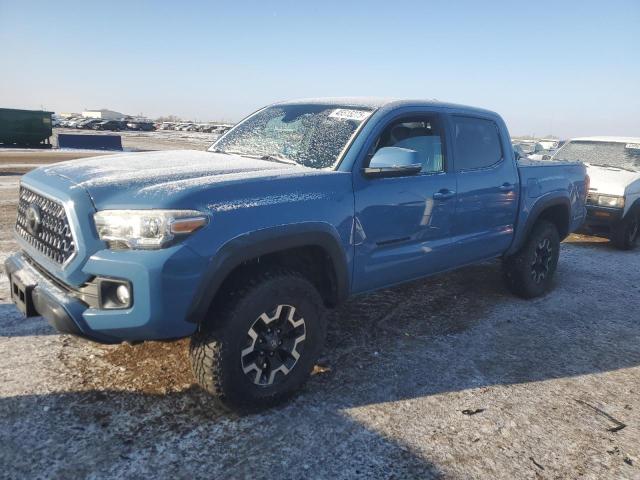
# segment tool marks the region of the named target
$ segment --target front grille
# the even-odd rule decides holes
[[[16,233],[25,240],[37,251],[43,254],[53,261],[62,265],[75,253],[75,246],[65,209],[61,204],[26,188],[21,185],[19,194],[18,213],[16,224]]]

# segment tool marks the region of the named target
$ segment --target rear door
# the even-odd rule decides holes
[[[519,180],[516,163],[511,151],[508,135],[502,134],[496,119],[488,117],[463,115],[451,115],[449,119],[451,126],[454,160],[457,177],[457,199],[456,216],[453,227],[453,234],[456,238],[457,259],[459,264],[467,263],[500,255],[507,250],[512,241],[518,206]]]

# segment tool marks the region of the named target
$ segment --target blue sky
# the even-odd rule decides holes
[[[601,134],[640,135],[640,1],[405,1],[231,1],[227,2],[183,1],[36,1],[0,0],[0,43],[3,47],[0,71],[0,107],[45,108],[60,112],[77,111],[87,108],[109,108],[131,114],[160,115],[174,114],[200,120],[237,120],[258,107],[274,101],[298,97],[347,95],[433,98],[489,108],[503,114],[513,134],[555,134],[561,136]]]

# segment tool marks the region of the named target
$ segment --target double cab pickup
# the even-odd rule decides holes
[[[37,169],[22,177],[15,234],[21,250],[6,260],[14,302],[28,316],[44,316],[57,330],[105,343],[191,338],[190,357],[197,382],[228,406],[243,409],[267,407],[287,399],[304,384],[321,351],[326,331],[325,311],[357,295],[494,258],[502,259],[506,284],[516,295],[529,299],[547,293],[558,264],[560,241],[583,224],[589,180],[582,162],[537,162],[517,159],[503,118],[488,110],[431,101],[332,98],[286,102],[268,106],[248,116],[205,151],[171,151],[128,153],[60,163]]]

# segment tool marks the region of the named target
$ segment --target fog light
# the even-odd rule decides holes
[[[116,292],[116,296],[119,302],[123,305],[129,305],[130,301],[130,293],[129,289],[127,285],[121,285],[117,287]]]
[[[131,308],[133,301],[133,293],[131,284],[125,280],[121,280],[104,278],[97,278],[98,287],[99,305],[101,309],[122,309]]]

